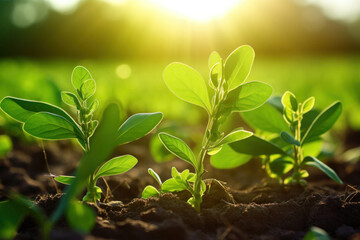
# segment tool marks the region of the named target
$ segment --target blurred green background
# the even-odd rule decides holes
[[[207,59],[211,51],[217,50],[224,58],[239,45],[249,44],[255,49],[256,57],[252,72],[248,80],[258,80],[268,83],[274,87],[274,95],[280,95],[287,90],[294,92],[300,100],[314,95],[316,99],[316,107],[324,108],[336,100],[343,101],[344,113],[336,127],[340,130],[359,131],[360,125],[360,1],[356,0],[194,0],[9,0],[0,0],[0,98],[9,95],[25,98],[47,101],[68,109],[60,100],[60,90],[72,90],[70,79],[72,69],[77,65],[82,65],[88,68],[97,82],[97,96],[102,106],[109,100],[118,100],[127,114],[138,112],[163,111],[165,119],[178,121],[182,125],[200,126],[206,119],[206,113],[195,106],[185,103],[175,97],[166,87],[162,79],[162,72],[166,65],[173,61],[180,61],[192,66],[200,71],[207,82],[208,76]],[[2,115],[0,125],[11,126],[6,117]],[[6,127],[7,131],[12,127]]]

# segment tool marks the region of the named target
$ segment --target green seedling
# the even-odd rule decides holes
[[[310,174],[303,168],[306,166],[312,166],[317,168],[323,172],[336,182],[342,184],[341,180],[333,170],[316,158],[320,153],[322,144],[321,135],[331,129],[341,114],[342,106],[340,102],[336,102],[331,105],[321,112],[314,110],[315,97],[310,97],[304,103],[299,102],[291,92],[285,92],[280,101],[273,99],[255,111],[246,113],[242,113],[242,116],[250,126],[256,129],[258,135],[263,137],[253,136],[243,141],[230,144],[230,150],[243,155],[239,157],[261,156],[263,160],[263,165],[267,173],[271,178],[275,178],[286,184],[295,183],[306,184],[305,178]]]
[[[76,198],[83,190],[87,185],[89,177],[95,172],[99,165],[105,161],[111,153],[117,144],[117,136],[116,131],[119,127],[119,109],[117,105],[112,104],[105,108],[102,120],[99,126],[90,141],[90,150],[86,152],[80,163],[76,171],[76,176],[67,188],[58,205],[50,218],[30,200],[16,194],[10,194],[7,201],[0,202],[0,239],[13,239],[20,224],[24,217],[29,216],[35,219],[40,229],[41,239],[48,239],[50,233],[55,223],[59,220],[61,216],[65,214],[69,224],[73,229],[82,234],[90,232],[95,223],[96,216],[93,210],[87,205],[76,200]]]
[[[210,101],[207,85],[200,74],[194,69],[184,64],[175,62],[168,65],[165,69],[163,74],[164,80],[168,88],[179,98],[185,101],[201,107],[209,114],[208,122],[203,139],[200,151],[196,158],[192,151],[185,142],[176,137],[166,133],[159,133],[159,138],[167,150],[177,157],[192,165],[196,172],[191,174],[189,170],[180,173],[175,169],[172,170],[172,191],[183,190],[185,185],[187,190],[193,195],[188,201],[195,209],[200,210],[200,206],[205,188],[205,184],[202,179],[205,172],[204,165],[204,160],[207,154],[214,154],[220,150],[224,145],[250,137],[252,133],[248,131],[236,129],[225,136],[220,127],[232,112],[241,112],[253,110],[265,103],[272,93],[272,88],[268,85],[264,83],[255,81],[244,83],[249,74],[254,58],[254,50],[249,46],[241,46],[230,54],[224,63],[218,52],[213,52],[210,56],[208,63],[210,71],[208,85],[212,90],[213,93]]]
[[[75,89],[75,93],[69,92],[61,92],[63,102],[76,109],[77,116],[76,121],[64,110],[48,103],[10,97],[6,97],[1,101],[0,106],[3,111],[11,117],[18,121],[23,123],[23,130],[34,137],[47,140],[76,139],[85,152],[89,152],[90,148],[90,139],[98,125],[98,120],[93,120],[93,116],[99,105],[99,101],[96,99],[89,104],[89,98],[93,96],[96,90],[96,83],[87,69],[81,66],[78,66],[73,69],[71,80],[72,84]],[[129,170],[136,165],[137,161],[135,157],[128,155],[116,157],[104,163],[99,164],[89,179],[88,186],[88,192],[82,200],[92,202],[100,201],[102,190],[96,184],[98,179],[102,177],[115,175],[123,173]],[[128,118],[120,127],[116,132],[116,139],[117,145],[125,144],[138,139],[146,135],[154,129],[162,119],[162,113],[144,113],[136,114]],[[64,184],[69,184],[73,181],[74,177],[70,176],[59,176],[54,179]]]

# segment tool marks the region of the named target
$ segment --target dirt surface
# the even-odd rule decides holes
[[[90,204],[97,211],[97,222],[90,235],[82,236],[71,230],[64,219],[58,222],[51,234],[51,239],[80,239],[185,240],[286,239],[302,239],[311,226],[317,226],[324,229],[335,239],[360,239],[360,195],[352,187],[360,186],[360,164],[352,164],[330,161],[330,166],[336,170],[345,184],[339,185],[327,179],[325,175],[315,170],[309,169],[311,176],[307,187],[295,186],[282,186],[275,184],[266,184],[266,179],[259,160],[255,159],[243,166],[233,170],[216,170],[208,166],[205,178],[215,178],[227,183],[221,184],[213,180],[208,180],[201,212],[195,211],[186,201],[189,196],[187,192],[175,194],[164,194],[158,198],[140,199],[142,189],[148,184],[155,184],[154,180],[147,174],[147,168],[152,166],[165,181],[170,175],[170,169],[174,164],[180,171],[188,166],[179,160],[157,165],[152,161],[149,153],[139,146],[147,144],[148,138],[142,142],[117,149],[115,155],[126,153],[133,154],[140,159],[138,166],[127,173],[120,176],[106,178],[111,190],[110,202],[102,202],[96,205]],[[48,176],[41,144],[23,145],[15,140],[15,149],[0,161],[0,190],[10,190],[18,192],[31,198],[50,215],[55,208],[62,194],[57,194]],[[68,141],[58,143],[46,143],[45,148],[52,174],[72,174],[81,157],[81,151],[75,149]],[[25,219],[20,228],[16,239],[39,239],[37,225],[30,219]],[[104,182],[99,179],[99,185],[105,190]],[[0,200],[6,199],[0,194]],[[65,188],[59,184],[60,189]]]

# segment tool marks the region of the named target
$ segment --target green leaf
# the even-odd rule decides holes
[[[305,101],[301,107],[301,111],[303,115],[304,114],[312,110],[313,107],[315,103],[315,98],[313,97],[308,98],[306,101]]]
[[[95,99],[90,106],[88,110],[88,114],[93,114],[97,109],[99,105],[99,101],[96,99]]]
[[[230,147],[227,145],[223,145],[222,149],[217,153],[210,158],[210,162],[213,167],[220,169],[228,169],[235,168],[242,165],[246,163],[251,159],[251,155],[242,154],[235,151]]]
[[[95,179],[96,180],[101,177],[121,174],[128,171],[134,167],[137,163],[138,161],[134,156],[130,155],[123,155],[125,156],[120,156],[113,158],[102,165],[96,174]]]
[[[221,146],[225,144],[227,144],[238,141],[245,139],[253,135],[253,133],[245,130],[235,130],[227,135],[221,140],[220,141],[215,147],[217,147]]]
[[[159,176],[152,168],[148,168],[148,172],[158,183],[160,187],[162,184],[161,178]]]
[[[74,176],[69,176],[61,175],[59,176],[54,178],[56,181],[66,185],[71,185],[73,182],[75,178]]]
[[[248,125],[252,127],[253,129],[257,129],[268,132],[273,133],[277,133],[277,134],[282,131],[289,131],[289,127],[288,126],[284,120],[281,113],[273,106],[269,103],[265,103],[265,104],[255,110],[241,113],[241,115]]]
[[[317,227],[311,227],[311,228],[306,234],[304,238],[304,240],[331,240],[330,236],[322,229]]]
[[[157,163],[161,163],[169,161],[173,159],[174,159],[174,155],[169,152],[164,146],[159,138],[156,133],[156,135],[151,136],[150,145],[150,151],[151,155],[153,158]]]
[[[145,187],[142,193],[142,196],[140,196],[144,199],[147,199],[151,197],[159,197],[159,191],[154,187],[150,185],[149,185]]]
[[[196,167],[196,161],[195,157],[193,153],[186,143],[180,139],[169,134],[163,132],[158,134],[159,137],[166,149],[177,157],[189,163],[194,166],[195,169]]]
[[[70,92],[62,91],[61,93],[61,97],[63,102],[70,106],[75,107],[78,109],[80,109],[80,105],[81,106],[79,101],[76,95]]]
[[[76,138],[81,138],[81,134],[77,132],[77,130],[71,123],[61,116],[54,114],[45,112],[41,112],[35,114],[28,118],[24,125],[24,131],[35,137],[43,139],[54,140]]]
[[[221,63],[217,63],[211,68],[210,73],[210,78],[209,85],[214,89],[216,89],[218,86],[222,77],[222,67]]]
[[[280,133],[280,137],[286,142],[296,146],[300,146],[300,142],[294,138],[291,134],[285,131],[283,131]]]
[[[244,84],[239,87],[235,90],[229,93],[224,103],[225,107],[229,108],[233,111],[238,112],[243,112],[252,110],[257,108],[264,104],[268,100],[271,95],[272,91],[272,87],[269,85],[261,82],[253,81]]]
[[[28,213],[26,210],[21,207],[18,206],[15,202],[7,200],[8,201],[4,201],[0,202],[0,239],[12,239],[16,236],[17,230],[20,224],[23,219]]]
[[[313,141],[305,143],[302,147],[303,152],[303,156],[312,156],[316,157],[321,153],[323,142],[321,138],[315,138]]]
[[[276,145],[270,142],[258,137],[254,135],[250,137],[240,141],[229,144],[230,147],[234,150],[239,153],[248,154],[253,156],[264,155],[280,154],[284,155],[285,154],[281,148],[280,148]]]
[[[269,167],[271,173],[271,177],[276,178],[282,177],[283,175],[287,173],[294,167],[294,163],[292,159],[290,157],[284,156],[280,156],[280,158],[279,155],[274,156],[274,155],[270,157],[273,158],[270,160]]]
[[[295,95],[289,91],[286,91],[283,95],[281,101],[285,109],[289,109],[296,113],[298,106],[298,104]]]
[[[89,131],[90,131],[89,137],[91,137],[95,131],[99,123],[99,121],[97,120],[92,120],[91,122],[91,126]]]
[[[303,138],[301,143],[303,144],[306,142],[310,141],[314,138],[319,136],[331,129],[331,128],[335,123],[340,116],[342,111],[342,104],[339,102],[335,102],[319,114],[312,123],[306,132]]]
[[[172,167],[171,170],[171,174],[172,178],[176,179],[178,181],[182,182],[182,179],[180,174],[175,167]]]
[[[11,151],[13,147],[12,141],[10,137],[6,135],[0,135],[0,157],[5,157],[7,153]]]
[[[80,90],[81,86],[86,80],[93,79],[90,73],[85,67],[81,66],[76,66],[78,67],[75,67],[72,73],[71,80],[73,85],[75,89]]]
[[[228,90],[230,91],[237,88],[241,84],[245,81],[249,74],[255,57],[255,53],[251,46],[246,45],[238,48],[231,53],[228,57],[225,62],[225,78],[228,85]]]
[[[80,88],[80,95],[83,100],[85,100],[91,97],[95,93],[96,89],[96,84],[95,80],[91,79],[90,79],[83,82]]]
[[[159,124],[163,117],[163,114],[159,112],[155,112],[157,113],[142,113],[136,114],[128,118],[121,126],[117,132],[117,143],[118,145],[128,143],[138,139],[148,134],[149,133]]]
[[[187,188],[184,184],[179,182],[175,179],[174,178],[170,178],[163,183],[161,187],[161,191],[162,193],[173,192],[177,192],[182,191],[187,189]]]
[[[323,172],[329,177],[336,182],[340,184],[343,184],[342,180],[341,180],[335,172],[335,171],[319,160],[314,157],[310,156],[304,157],[303,164],[317,168]]]
[[[89,233],[92,229],[95,224],[96,216],[93,209],[89,206],[81,203],[79,202],[71,202],[68,207],[66,212],[67,220],[70,226],[76,231],[82,233]]]
[[[209,69],[213,68],[214,65],[218,63],[221,63],[222,61],[221,57],[218,52],[214,51],[210,54],[208,62],[208,65]]]
[[[205,82],[200,74],[194,69],[184,64],[175,62],[168,65],[165,69],[163,74],[164,80],[168,88],[179,98],[187,102],[200,106],[204,108],[209,112],[211,111],[211,107],[208,93],[207,88]]]

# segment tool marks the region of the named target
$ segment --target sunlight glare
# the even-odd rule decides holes
[[[182,17],[199,22],[207,22],[214,19],[219,18],[223,16],[227,13],[242,0],[220,0],[222,1],[216,0],[147,0],[152,3],[172,12]]]

